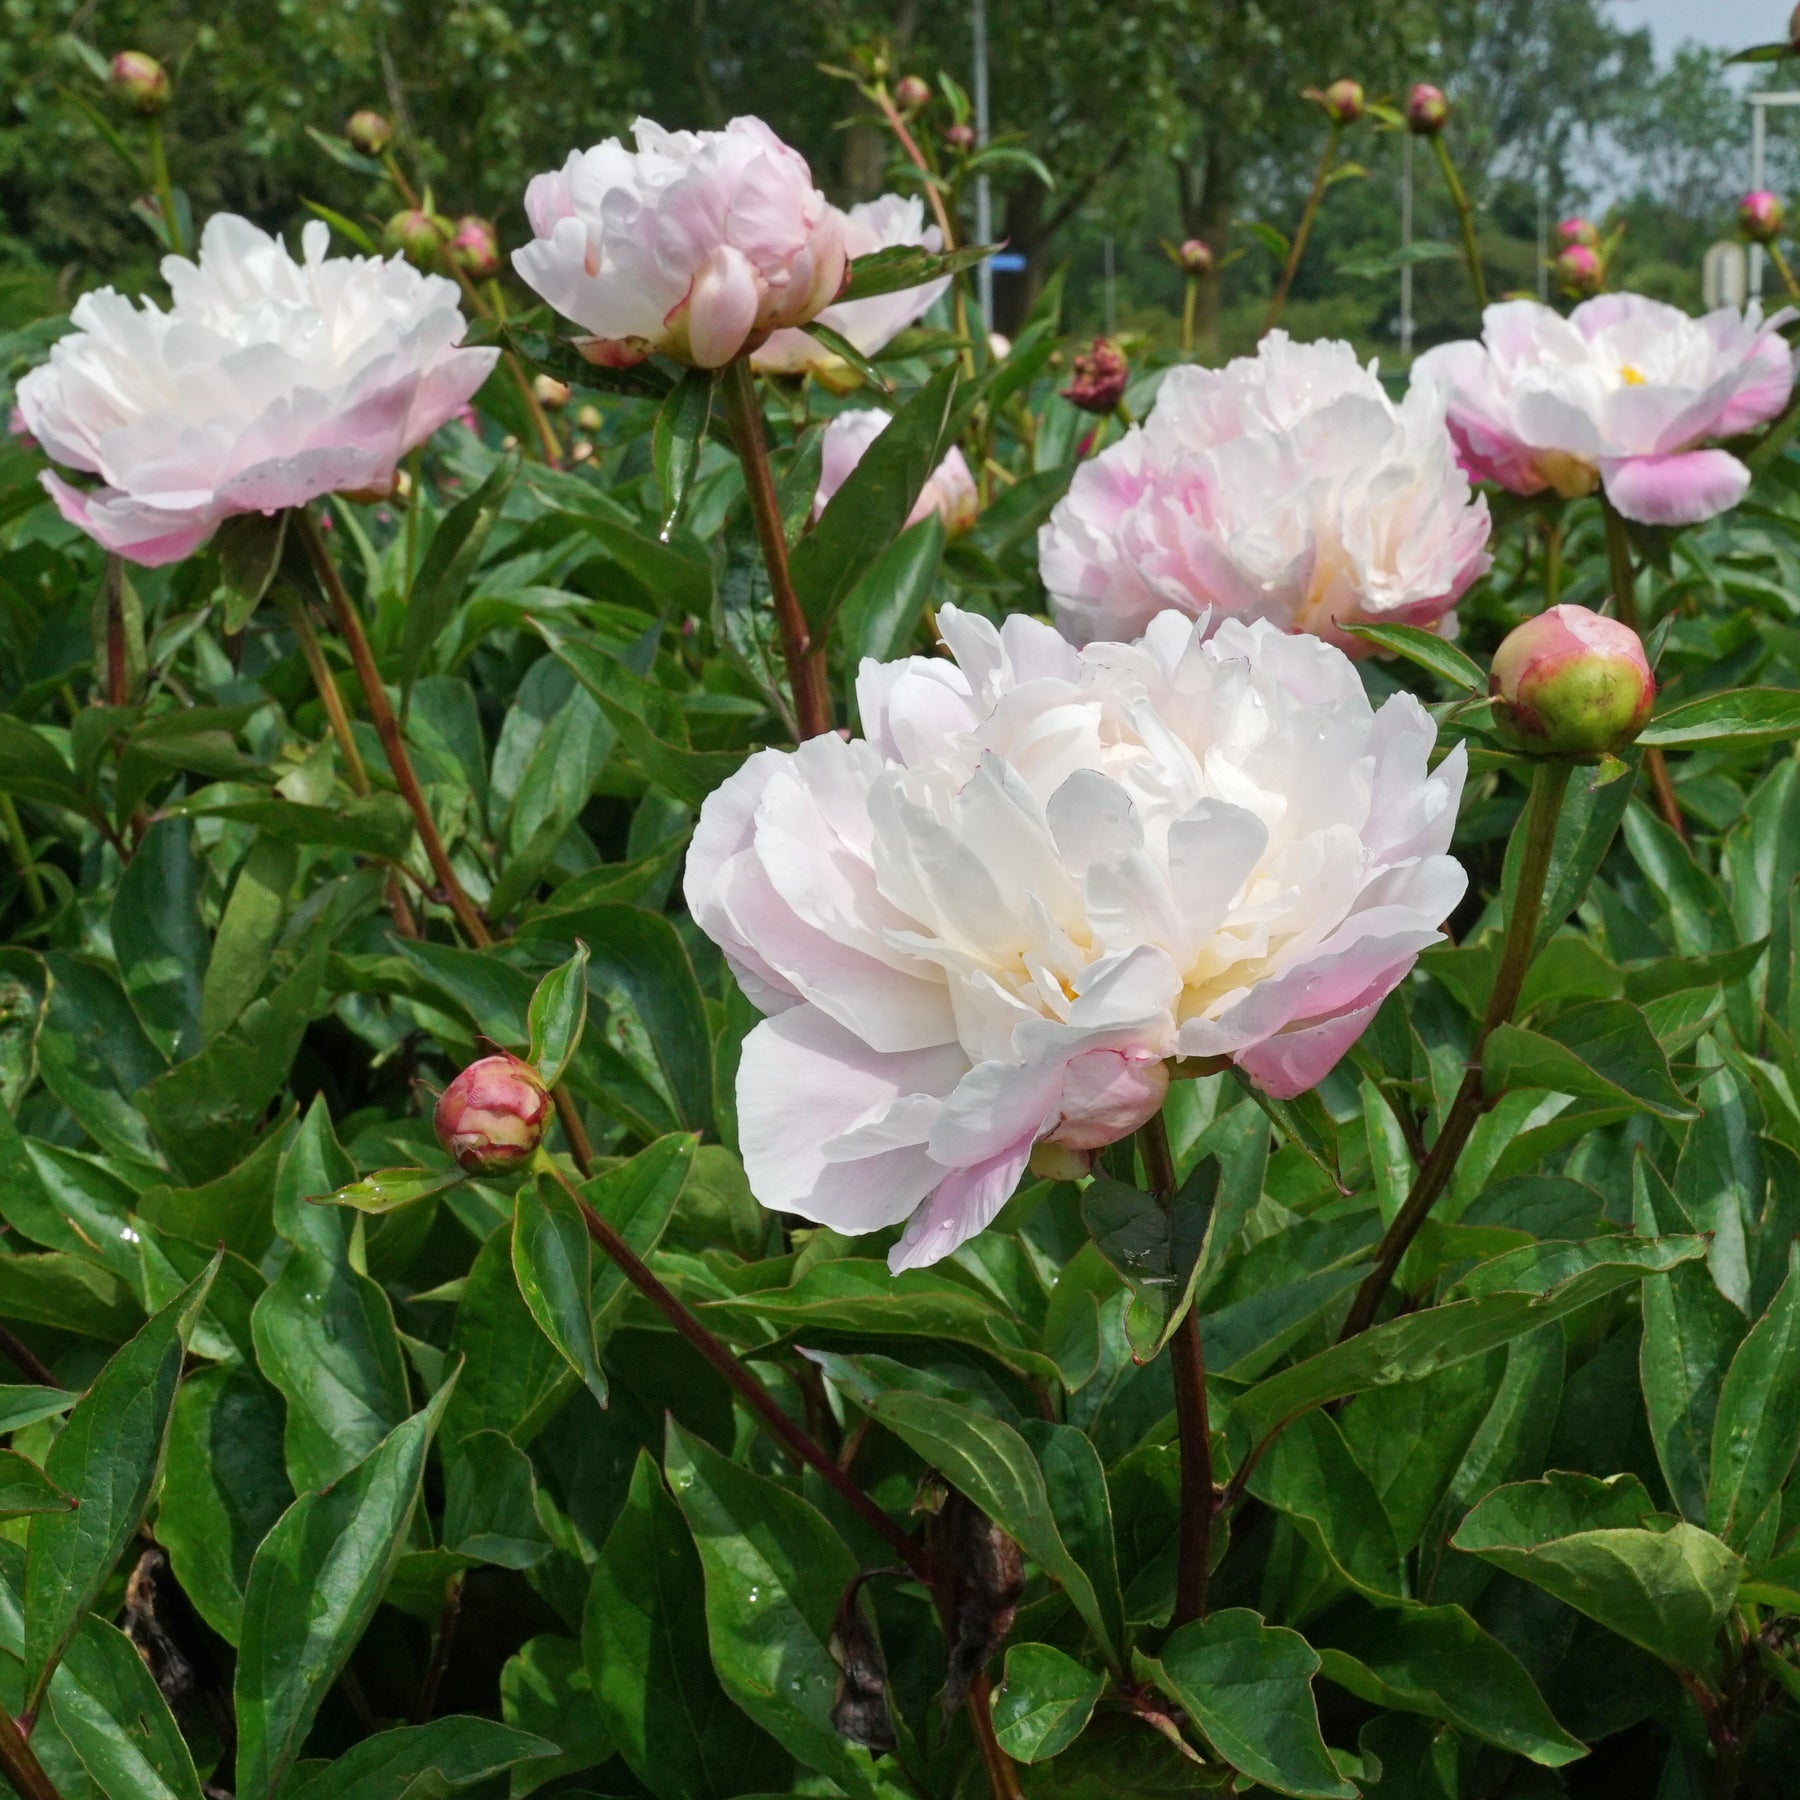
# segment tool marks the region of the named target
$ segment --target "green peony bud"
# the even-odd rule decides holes
[[[1639,635],[1621,623],[1576,605],[1560,604],[1519,626],[1504,639],[1493,659],[1489,683],[1496,719],[1506,734],[1523,748],[1548,754],[1592,756],[1621,749],[1635,738],[1650,718],[1656,687]]]

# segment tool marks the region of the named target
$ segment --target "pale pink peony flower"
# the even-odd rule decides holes
[[[890,424],[890,415],[878,409],[849,409],[835,415],[826,426],[821,447],[821,474],[813,505],[813,518],[818,517],[874,441]],[[979,509],[978,489],[960,448],[953,445],[924,485],[906,522],[910,527],[936,509],[948,530],[959,531],[973,523]]]
[[[915,287],[853,301],[835,302],[817,315],[818,322],[836,331],[865,356],[873,356],[925,313],[949,287],[948,276]],[[943,242],[938,227],[924,223],[924,204],[920,198],[886,194],[874,201],[861,203],[838,215],[846,255],[854,260],[888,248],[916,246],[936,252]],[[802,329],[788,328],[775,332],[751,357],[755,368],[772,374],[797,375],[811,372],[841,392],[855,385],[861,378],[823,344]]]
[[[1787,403],[1794,381],[1794,357],[1778,329],[1796,315],[1788,308],[1765,320],[1754,303],[1744,314],[1724,307],[1700,319],[1643,296],[1618,292],[1583,302],[1566,318],[1536,301],[1506,301],[1487,308],[1482,340],[1444,344],[1425,353],[1414,366],[1414,386],[1442,395],[1462,461],[1471,474],[1525,495],[1551,489],[1569,499],[1602,489],[1623,516],[1645,523],[1685,526],[1709,518],[1737,504],[1748,488],[1751,472],[1738,458],[1706,441],[1733,437],[1776,417]]]
[[[511,259],[520,277],[564,316],[592,333],[583,352],[603,366],[629,366],[655,351],[704,369],[722,366],[781,327],[807,323],[838,295],[847,265],[840,215],[815,188],[805,160],[756,118],[740,117],[720,131],[670,132],[644,118],[634,124],[635,151],[614,139],[570,155],[562,169],[536,176],[527,187],[525,206],[535,237]]]
[[[1370,648],[1338,629],[1345,624],[1398,623],[1444,628],[1461,593],[1489,566],[1487,509],[1457,465],[1439,401],[1417,393],[1397,407],[1344,343],[1296,344],[1279,330],[1264,337],[1256,355],[1215,370],[1183,365],[1167,373],[1148,421],[1083,465],[1039,535],[1040,572],[1060,628],[1075,642],[1134,637],[1164,608],[1268,620],[1286,629],[1320,634],[1355,656]]]
[[[1429,774],[1435,727],[1415,699],[1399,694],[1374,710],[1349,659],[1323,642],[1232,619],[1218,628],[1166,611],[1138,643],[1100,642],[1078,651],[1045,624],[1017,614],[998,627],[947,605],[937,621],[953,657],[863,664],[857,689],[866,740],[820,736],[791,751],[761,751],[706,800],[686,865],[686,902],[766,1018],[746,1039],[737,1085],[740,1141],[752,1188],[763,1204],[857,1234],[907,1222],[889,1261],[895,1271],[940,1259],[994,1219],[1040,1141],[1078,1157],[1140,1126],[1161,1104],[1171,1056],[1229,1056],[1268,1092],[1289,1097],[1322,1080],[1429,943],[1467,884],[1448,849],[1466,764],[1460,745]]]
[[[18,386],[19,407],[51,460],[101,479],[98,487],[77,487],[50,471],[41,477],[65,517],[109,549],[140,565],[168,564],[194,552],[229,515],[291,508],[332,492],[386,491],[406,453],[458,413],[493,369],[497,350],[457,348],[465,329],[454,284],[391,259],[328,256],[329,229],[316,220],[304,226],[298,263],[281,243],[242,218],[221,214],[207,221],[197,263],[171,256],[161,264],[174,301],[168,313],[103,289],[80,298],[71,316],[76,326]]]

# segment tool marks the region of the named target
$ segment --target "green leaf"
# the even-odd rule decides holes
[[[243,631],[274,579],[282,558],[288,514],[285,509],[272,513],[248,512],[224,520],[211,542],[219,560],[221,583],[225,592],[223,630],[234,635]]]
[[[515,1570],[531,1569],[544,1560],[552,1548],[537,1510],[537,1490],[534,1469],[529,1457],[501,1432],[487,1430],[461,1438],[444,1449],[445,1495],[442,1536],[444,1547],[456,1555]]]
[[[34,1463],[17,1451],[3,1448],[0,1452],[0,1519],[11,1519],[44,1513],[72,1510],[77,1502],[60,1488]]]
[[[1483,1057],[1484,1080],[1490,1092],[1496,1095],[1512,1089],[1538,1088],[1624,1105],[1672,1120],[1694,1119],[1700,1114],[1675,1085],[1666,1058],[1645,1016],[1627,1001],[1597,1000],[1573,1005],[1537,1030],[1504,1023],[1489,1036]]]
[[[950,252],[935,252],[916,246],[901,244],[852,259],[847,283],[836,299],[838,303],[912,289],[972,267],[994,253],[996,246],[966,246]]]
[[[450,509],[439,522],[407,598],[399,657],[399,683],[403,696],[408,694],[424,669],[432,647],[460,603],[484,551],[519,465],[511,455],[499,458],[477,489]]]
[[[692,1166],[696,1147],[694,1137],[673,1133],[653,1143],[633,1157],[582,1185],[582,1197],[641,1259],[647,1259],[655,1249],[675,1211]],[[591,1292],[596,1334],[602,1343],[612,1328],[630,1290],[624,1274],[607,1258],[595,1268]]]
[[[163,1071],[164,1059],[151,1043],[124,993],[108,971],[89,960],[58,952],[44,958],[51,981],[38,1046],[39,1069],[45,1084],[105,1150],[154,1161],[154,1149],[134,1095]]]
[[[1559,1726],[1524,1665],[1500,1641],[1482,1629],[1459,1605],[1444,1605],[1367,1615],[1350,1627],[1336,1631],[1321,1649],[1324,1676],[1373,1704],[1438,1718],[1472,1736],[1548,1767],[1560,1767],[1586,1754],[1586,1746]]]
[[[1533,953],[1540,951],[1581,903],[1626,814],[1635,783],[1618,779],[1596,787],[1578,778],[1569,783],[1558,819]],[[1503,890],[1507,909],[1513,907],[1524,844],[1524,833],[1515,832],[1509,840],[1503,874]]]
[[[1404,658],[1438,677],[1453,689],[1475,694],[1487,692],[1487,676],[1467,653],[1436,632],[1406,625],[1351,625],[1344,628],[1351,634]]]
[[[1777,1501],[1800,1452],[1800,1250],[1790,1245],[1789,1274],[1762,1317],[1739,1345],[1721,1388],[1712,1439],[1706,1522],[1710,1530],[1741,1551],[1768,1505]]]
[[[613,1743],[593,1699],[592,1686],[578,1640],[551,1632],[530,1639],[505,1663],[500,1676],[501,1707],[507,1725],[535,1733],[555,1746],[555,1753],[527,1768],[515,1767],[511,1783],[512,1796],[521,1797],[552,1780],[597,1766],[613,1755]]]
[[[1481,1354],[1591,1303],[1604,1295],[1705,1254],[1704,1240],[1690,1236],[1648,1241],[1607,1237],[1585,1245],[1533,1245],[1475,1269],[1446,1303],[1384,1322],[1263,1380],[1238,1397],[1233,1412],[1247,1421],[1267,1426],[1365,1389],[1424,1377],[1467,1358]]]
[[[578,1206],[552,1176],[541,1176],[521,1186],[516,1197],[512,1244],[513,1265],[521,1295],[540,1328],[603,1407],[607,1400],[607,1385],[596,1340],[591,1299],[591,1245]]]
[[[947,538],[942,517],[935,509],[923,519],[905,528],[881,556],[873,561],[845,599],[835,629],[844,649],[846,667],[853,679],[864,657],[886,662],[906,652],[937,579]]]
[[[525,1762],[552,1755],[557,1746],[530,1732],[478,1717],[450,1716],[422,1725],[397,1728],[374,1734],[292,1789],[291,1800],[400,1800],[421,1776],[434,1772],[452,1789],[485,1780]]]
[[[713,406],[716,371],[693,368],[686,370],[658,411],[653,433],[652,458],[662,497],[659,535],[665,543],[679,521],[698,471]]]
[[[183,1381],[175,1399],[156,1529],[183,1590],[207,1623],[234,1647],[238,1640],[244,1591],[255,1549],[294,1498],[283,1455],[281,1402],[275,1391],[248,1366],[205,1368]]]
[[[1009,1425],[923,1393],[893,1390],[859,1400],[872,1417],[901,1439],[1009,1535],[1050,1578],[1059,1582],[1112,1665],[1119,1667],[1123,1648],[1089,1575],[1071,1553],[1057,1526],[1042,1470],[1028,1442]]]
[[[583,1624],[583,1646],[596,1704],[625,1764],[658,1800],[730,1800],[730,1796],[779,1791],[789,1785],[792,1760],[728,1698],[710,1661],[703,1567],[688,1528],[647,1452],[639,1453],[627,1499],[593,1569]]]
[[[407,1419],[411,1397],[388,1294],[350,1260],[351,1218],[340,1209],[307,1204],[307,1196],[332,1192],[354,1172],[338,1146],[321,1096],[312,1106],[283,1157],[276,1182],[274,1223],[290,1249],[283,1268],[253,1307],[252,1326],[259,1367],[287,1401],[285,1443],[288,1468],[296,1491],[325,1487],[362,1462]]]
[[[1727,747],[1748,748],[1800,738],[1800,691],[1771,688],[1739,688],[1703,696],[1657,714],[1639,735],[1638,743],[1668,748],[1687,749]]]
[[[340,1206],[374,1216],[394,1212],[460,1184],[468,1177],[459,1169],[435,1169],[403,1167],[378,1170],[325,1194],[304,1196],[308,1204]]]
[[[551,338],[547,334],[504,326],[497,341],[520,357],[523,362],[570,385],[661,400],[675,383],[655,362],[647,361],[628,368],[611,369],[587,361],[572,342]]]
[[[80,1396],[57,1388],[32,1386],[0,1386],[0,1433],[11,1433],[48,1418],[55,1417],[69,1410]]]
[[[566,1361],[543,1334],[520,1294],[512,1263],[510,1222],[487,1237],[465,1279],[450,1342],[450,1354],[462,1357],[462,1372],[442,1430],[447,1446],[485,1429],[503,1432],[524,1448],[566,1402],[578,1384]]]
[[[455,1383],[444,1386],[424,1410],[408,1418],[347,1473],[323,1491],[303,1493],[273,1527],[254,1555],[245,1592],[234,1694],[239,1736],[236,1767],[237,1800],[272,1800],[289,1773],[322,1703],[375,1612],[419,1497],[427,1450]]]
[[[1052,1515],[1066,1547],[1093,1584],[1098,1612],[1105,1619],[1110,1640],[1122,1647],[1128,1639],[1110,1494],[1101,1457],[1089,1437],[1075,1426],[1041,1419],[1025,1419],[1020,1429],[1041,1468]]]
[[[73,1410],[45,1460],[45,1476],[78,1503],[75,1511],[38,1514],[28,1528],[25,1588],[25,1711],[35,1712],[54,1668],[143,1516],[161,1470],[174,1398],[187,1343],[218,1267],[216,1259],[109,1360]]]
[[[1165,1641],[1159,1657],[1133,1656],[1139,1678],[1153,1683],[1174,1699],[1224,1762],[1277,1793],[1309,1800],[1356,1800],[1357,1790],[1338,1776],[1320,1732],[1310,1679],[1320,1669],[1320,1659],[1297,1632],[1268,1625],[1253,1611],[1231,1607],[1180,1628]]]
[[[31,727],[10,713],[0,713],[0,791],[24,799],[85,814],[91,811],[90,804],[73,770],[58,749]]]
[[[209,1040],[236,1023],[262,987],[284,918],[300,862],[295,847],[260,834],[239,867],[206,964],[199,1000],[199,1022],[202,1036]]]
[[[847,338],[827,325],[820,319],[815,318],[802,328],[833,355],[838,358],[880,394],[889,395],[894,391],[892,385],[873,362]]]
[[[309,805],[273,796],[259,800],[199,801],[170,807],[173,815],[231,820],[255,827],[264,838],[283,844],[336,848],[387,860],[397,860],[406,853],[414,832],[414,821],[405,801],[397,795],[378,794],[327,806]]]
[[[578,1048],[587,1016],[589,952],[586,945],[577,941],[575,956],[544,977],[534,990],[528,1011],[529,1039],[527,1059],[535,1065],[546,1087],[556,1087]]]
[[[191,827],[184,821],[166,820],[150,826],[120,878],[111,915],[113,943],[125,989],[148,1034],[164,1056],[171,1060],[199,1049],[201,991],[208,953],[208,940],[197,909],[201,871],[191,846]]]
[[[838,1672],[828,1646],[840,1597],[857,1571],[857,1560],[829,1522],[812,1505],[771,1481],[737,1465],[669,1421],[665,1465],[669,1486],[691,1532],[704,1574],[707,1630],[713,1664],[725,1691],[755,1722],[805,1763],[857,1792],[872,1793],[871,1760],[836,1732],[831,1715]]]
[[[1495,1490],[1471,1511],[1452,1540],[1453,1545],[1539,1586],[1608,1629],[1682,1669],[1700,1672],[1713,1662],[1718,1633],[1734,1601],[1745,1565],[1729,1546],[1696,1526],[1658,1519],[1635,1476],[1602,1479],[1559,1473]]]
[[[1028,1764],[1052,1758],[1068,1747],[1086,1726],[1104,1686],[1104,1679],[1055,1647],[1039,1643],[1017,1643],[1007,1647],[1001,1684],[993,1690],[992,1711],[995,1734],[1003,1750],[1016,1761]]]
[[[793,586],[812,632],[822,637],[858,579],[901,533],[924,485],[938,465],[957,385],[959,366],[952,361],[896,412],[833,496],[809,534],[795,548],[789,565]]]

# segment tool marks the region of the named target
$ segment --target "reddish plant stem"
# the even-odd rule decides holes
[[[740,356],[725,366],[720,375],[731,432],[743,470],[747,496],[770,585],[778,632],[795,707],[798,737],[803,741],[834,729],[822,642],[815,645],[791,580],[786,540],[763,433],[763,422],[748,359]]]
[[[61,1796],[38,1760],[19,1724],[0,1708],[0,1770],[22,1800],[61,1800]]]
[[[1330,126],[1327,141],[1310,191],[1294,234],[1276,289],[1259,335],[1267,335],[1279,322],[1336,158],[1341,132],[1340,126],[1334,121]]]

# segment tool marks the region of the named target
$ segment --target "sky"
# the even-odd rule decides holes
[[[1666,60],[1677,44],[1687,39],[1726,49],[1741,49],[1755,43],[1775,41],[1784,35],[1792,0],[1610,0],[1610,10],[1618,24],[1650,27],[1659,60]]]

